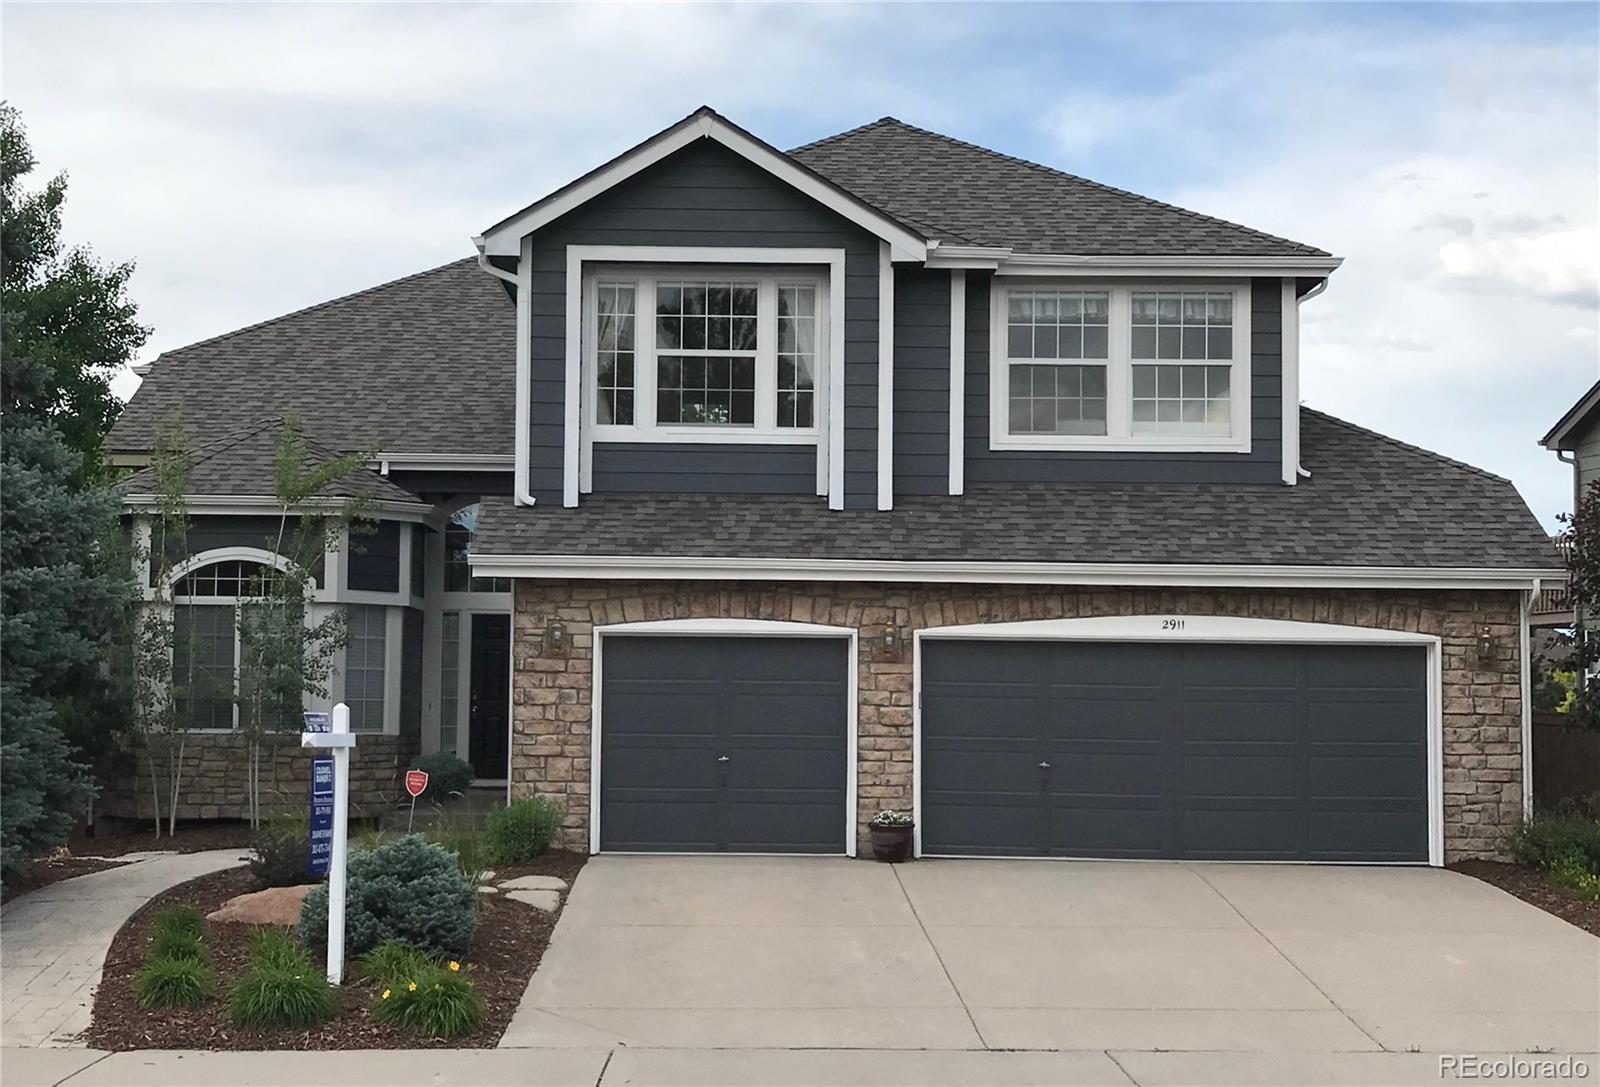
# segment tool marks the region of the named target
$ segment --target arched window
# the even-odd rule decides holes
[[[199,567],[180,577],[173,583],[173,595],[177,597],[198,598],[246,598],[266,596],[270,590],[270,580],[275,571],[268,564],[246,560],[223,560]]]
[[[468,560],[472,542],[475,537],[480,507],[476,502],[455,512],[446,528],[445,541],[446,551],[445,592],[486,592],[509,593],[511,589],[510,579],[477,577],[471,576]]]

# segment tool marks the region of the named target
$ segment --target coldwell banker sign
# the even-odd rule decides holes
[[[335,759],[331,756],[316,756],[311,761],[310,817],[308,868],[309,876],[321,877],[329,874],[332,854],[333,820],[335,801]]]

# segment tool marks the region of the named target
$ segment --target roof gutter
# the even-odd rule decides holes
[[[1216,564],[1006,562],[837,559],[610,555],[499,555],[474,552],[468,559],[474,576],[546,579],[646,580],[861,581],[1191,587],[1529,590],[1542,579],[1559,576],[1558,570],[1534,568],[1441,568]]]
[[[529,462],[531,371],[531,299],[532,243],[531,235],[522,236],[516,273],[511,273],[497,267],[490,261],[484,236],[480,235],[472,238],[477,254],[478,265],[484,271],[516,287],[516,344],[513,471],[513,502],[519,506],[532,506],[536,503],[528,488]]]

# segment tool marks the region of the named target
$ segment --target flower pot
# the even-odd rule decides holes
[[[911,857],[913,841],[913,826],[900,826],[886,827],[874,826],[869,828],[874,857],[880,862],[897,863],[908,861]]]

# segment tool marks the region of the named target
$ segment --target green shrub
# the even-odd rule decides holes
[[[1589,868],[1585,859],[1580,853],[1575,851],[1559,856],[1549,870],[1550,881],[1571,890],[1579,899],[1591,902],[1600,902],[1600,874]]]
[[[563,813],[551,802],[541,796],[517,801],[488,813],[485,822],[485,832],[492,862],[496,864],[515,864],[534,860],[548,851],[560,827]]]
[[[203,938],[205,922],[203,916],[196,908],[186,905],[172,905],[159,910],[153,917],[151,928],[152,938],[160,937],[164,935],[177,936],[185,936],[198,940]]]
[[[200,958],[175,958],[157,957],[152,959],[134,975],[133,990],[136,1002],[143,1008],[152,1009],[197,1005],[211,998],[216,990],[214,976],[209,966]]]
[[[304,812],[285,812],[272,817],[256,832],[252,845],[249,867],[253,875],[268,886],[295,886],[313,882],[308,870],[309,860],[309,815]]]
[[[1563,858],[1576,857],[1576,861],[1565,862],[1579,864],[1587,871],[1600,875],[1600,821],[1573,814],[1535,816],[1513,831],[1508,840],[1508,848],[1518,861],[1550,872]]]
[[[493,866],[490,844],[483,830],[467,814],[440,818],[427,832],[428,838],[455,856],[460,872],[476,887],[482,883],[485,873]]]
[[[252,966],[286,971],[291,973],[311,970],[313,966],[309,954],[286,933],[270,929],[259,932],[251,938],[248,951],[249,962]]]
[[[428,786],[421,797],[432,801],[441,801],[453,793],[462,793],[469,786],[475,775],[470,764],[445,752],[434,752],[417,757],[412,767],[427,772],[429,776]]]
[[[151,923],[149,959],[159,959],[204,961],[207,957],[203,941],[204,919],[195,908],[184,905],[165,907],[156,913]]]
[[[429,962],[412,974],[386,982],[373,1007],[373,1018],[379,1022],[399,1024],[419,1031],[431,1037],[457,1037],[474,1032],[483,1022],[483,1001],[464,969],[455,960],[445,965]]]
[[[477,887],[462,875],[455,857],[417,833],[349,858],[347,873],[346,944],[348,953],[359,957],[387,940],[395,940],[428,953],[442,956],[462,954],[470,943],[476,923]],[[303,905],[298,930],[302,944],[318,950],[325,946],[328,910],[327,885],[312,889]]]
[[[306,969],[288,970],[270,966],[253,965],[233,989],[230,1001],[230,1016],[236,1025],[248,1027],[304,1027],[318,1024],[331,1016],[336,1006],[336,992],[320,970],[310,967]]]
[[[422,952],[399,942],[391,940],[378,945],[361,960],[362,971],[367,978],[387,987],[392,987],[395,983],[408,980],[434,964],[434,960]]]

